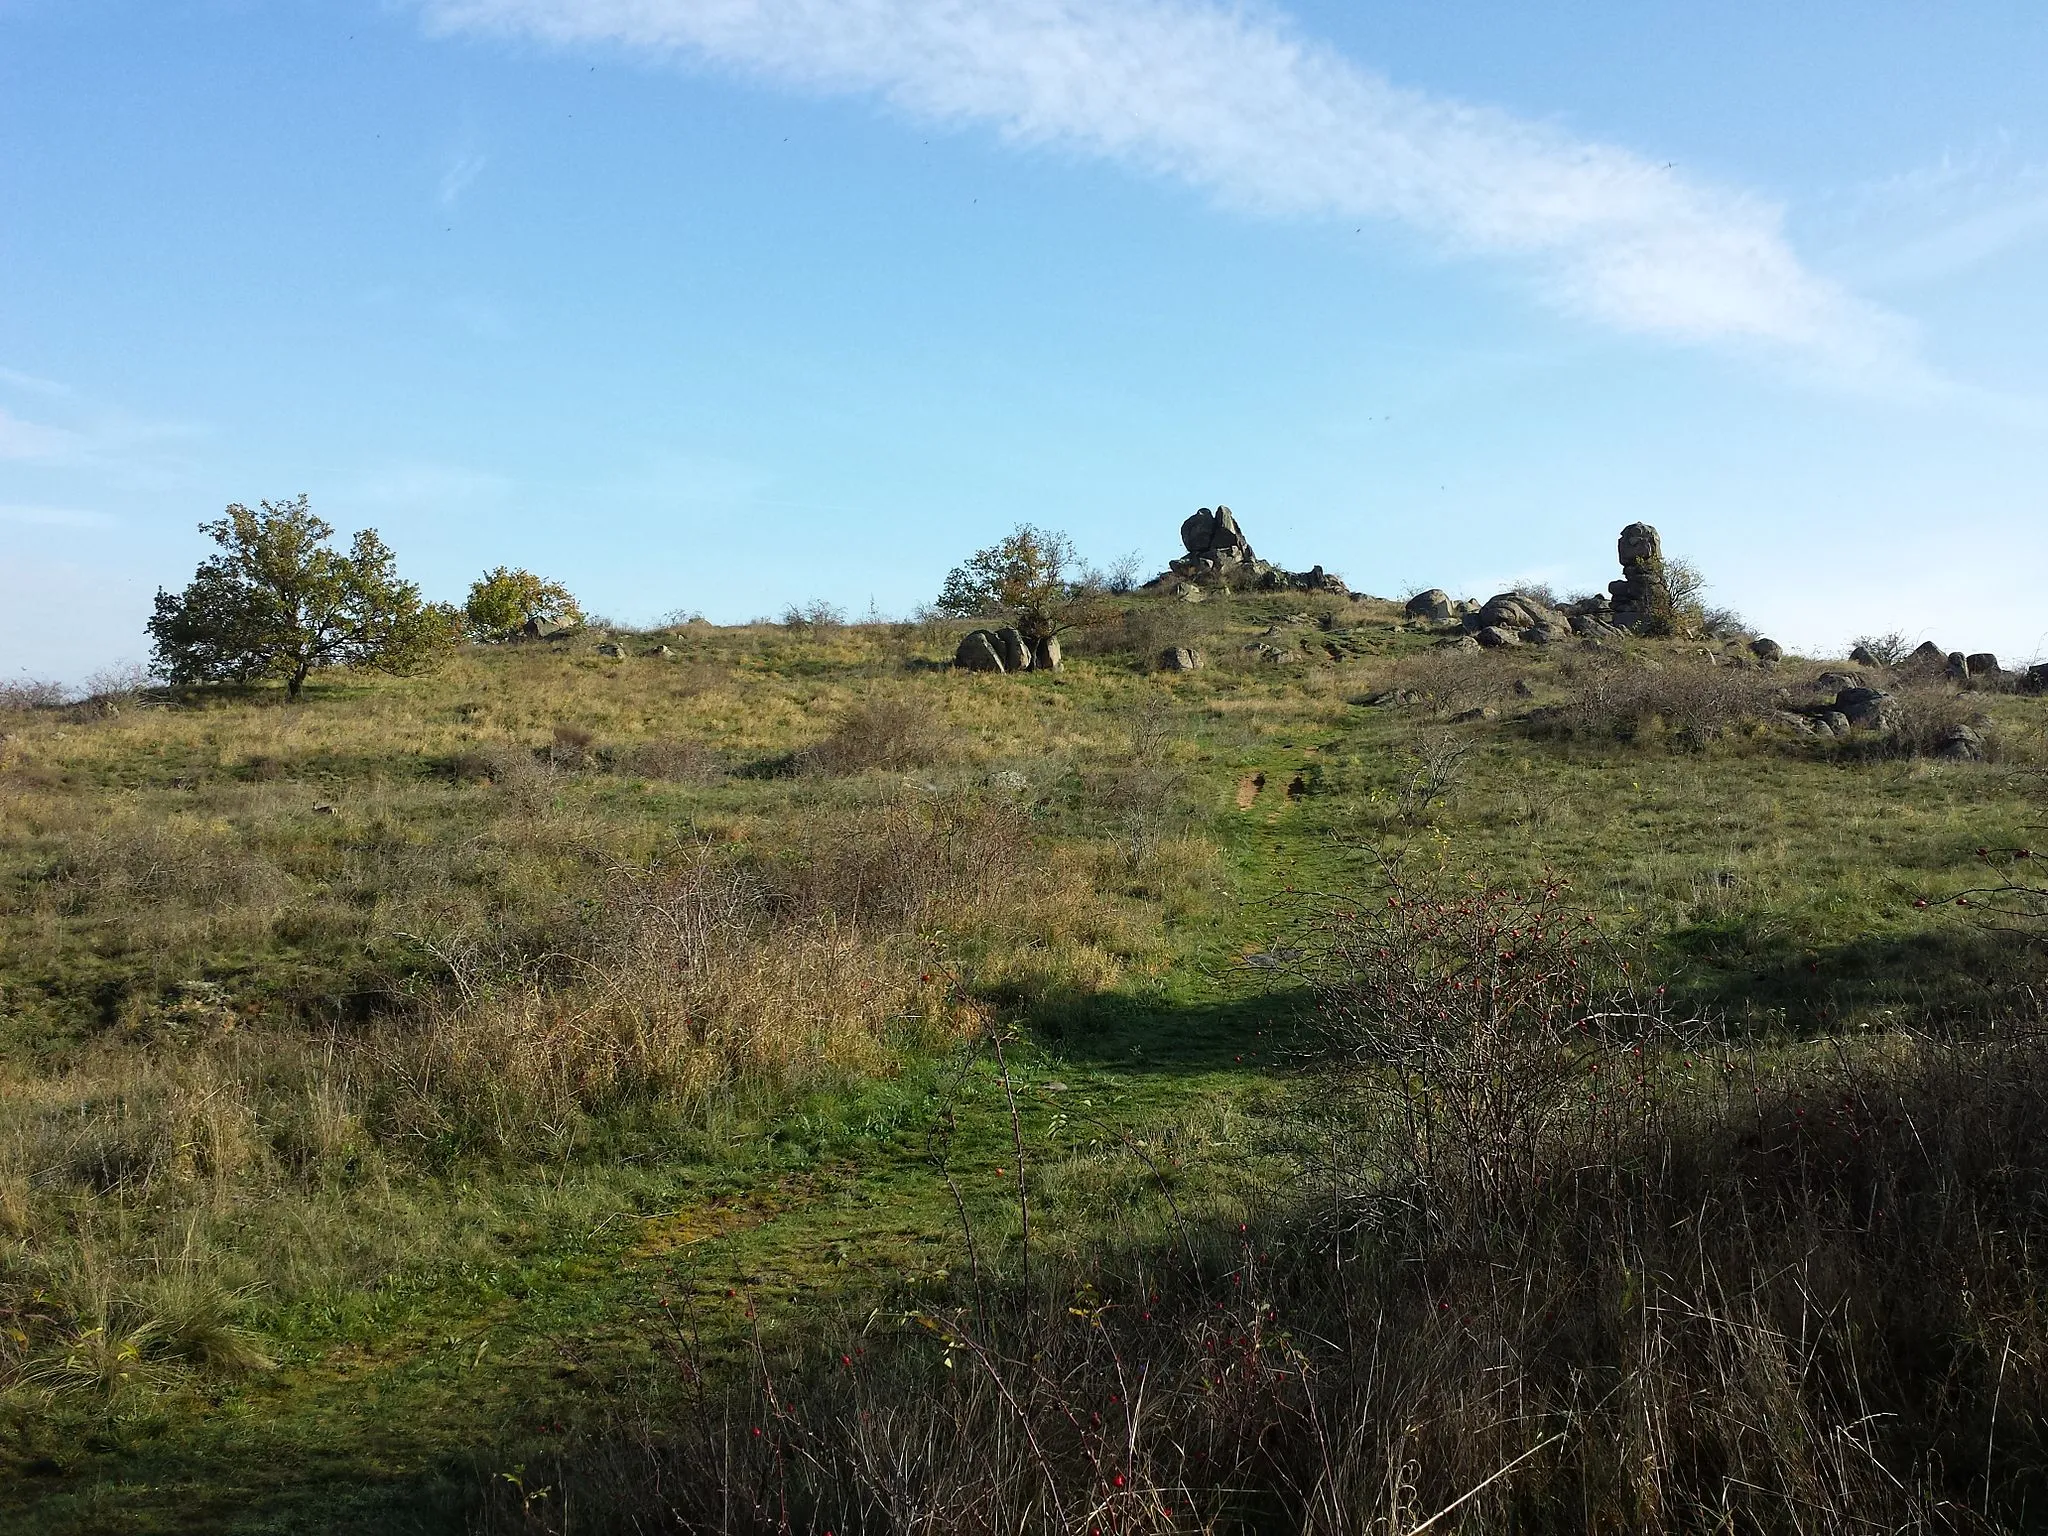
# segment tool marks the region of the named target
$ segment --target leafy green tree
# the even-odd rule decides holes
[[[310,511],[306,495],[287,502],[229,506],[221,519],[199,526],[222,550],[198,566],[194,579],[180,594],[159,589],[148,628],[155,648],[154,671],[175,685],[282,679],[295,700],[312,671],[337,666],[406,675],[429,669],[443,659],[457,632],[457,617],[450,608],[423,603],[417,585],[397,578],[394,556],[372,529],[357,533],[347,554],[327,546],[334,529]]]
[[[1007,616],[1034,652],[1035,664],[1046,664],[1053,638],[1064,631],[1097,622],[1101,615],[1102,580],[1081,566],[1071,540],[1062,533],[1021,524],[1000,543],[978,551],[948,575],[936,606],[941,613],[957,617]]]
[[[527,570],[499,566],[472,584],[463,610],[465,629],[471,638],[480,642],[506,641],[518,635],[530,621],[577,623],[582,616],[578,602],[562,584],[548,581]]]

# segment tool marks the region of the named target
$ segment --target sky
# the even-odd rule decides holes
[[[1431,585],[1479,598],[1522,581],[1596,590],[1614,576],[1616,531],[1646,519],[1757,629],[1815,653],[1887,631],[2025,661],[2048,651],[2048,10],[2035,0],[1726,0],[1712,7],[1655,0],[1296,0],[1284,6],[1189,0],[0,0],[0,677],[72,682],[145,659],[152,594],[188,581],[223,506],[304,494],[344,534],[373,525],[430,597],[454,599],[488,566],[529,566],[620,623],[693,612],[732,622],[817,600],[899,616],[932,599],[949,567],[1022,521],[1065,530],[1091,558],[1162,568],[1194,508],[1229,503],[1262,556],[1390,596]]]

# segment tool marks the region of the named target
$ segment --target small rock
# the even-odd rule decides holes
[[[1520,632],[1497,625],[1490,625],[1477,630],[1472,637],[1480,646],[1491,648],[1500,648],[1518,646],[1522,643]]]
[[[1879,668],[1884,664],[1869,647],[1859,644],[1852,649],[1849,659],[1861,666],[1871,668]]]
[[[665,644],[657,646],[646,654],[658,658],[672,658],[678,654],[675,650]]]
[[[1498,710],[1491,706],[1479,706],[1456,713],[1450,717],[1452,723],[1474,723],[1498,719]]]
[[[1773,663],[1781,660],[1784,654],[1781,646],[1776,642],[1768,638],[1760,636],[1750,642],[1749,649],[1758,660]]]
[[[1170,672],[1191,672],[1202,668],[1202,658],[1200,652],[1189,647],[1177,646],[1168,648],[1161,653],[1159,660],[1159,669]]]
[[[613,659],[624,659],[627,654],[623,646],[615,642],[602,642],[595,646],[595,653],[602,657]]]

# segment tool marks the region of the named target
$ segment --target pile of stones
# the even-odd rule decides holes
[[[1147,590],[1165,590],[1178,593],[1205,588],[1270,591],[1320,591],[1348,598],[1352,596],[1345,582],[1317,565],[1305,572],[1286,572],[1257,556],[1229,507],[1220,505],[1213,509],[1201,508],[1183,522],[1179,533],[1186,553],[1170,562],[1168,571],[1146,584]]]

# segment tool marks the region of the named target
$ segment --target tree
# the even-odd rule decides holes
[[[545,580],[528,571],[500,566],[472,583],[463,612],[465,629],[471,638],[480,642],[509,641],[533,621],[576,623],[583,617],[578,602],[562,584]]]
[[[1051,665],[1051,641],[1062,631],[1095,622],[1099,615],[1100,582],[1081,569],[1073,543],[1062,533],[1022,524],[999,543],[977,552],[948,575],[936,606],[941,613],[957,617],[977,617],[999,613],[1012,621],[1033,651],[1034,666]]]
[[[159,589],[148,626],[155,648],[154,671],[174,684],[253,682],[280,677],[295,700],[312,671],[334,665],[407,676],[441,661],[456,634],[457,616],[448,608],[423,603],[417,586],[396,577],[394,556],[372,529],[357,533],[348,554],[326,547],[335,530],[310,511],[306,495],[289,502],[229,506],[221,519],[199,526],[222,550],[202,563],[182,594]]]

